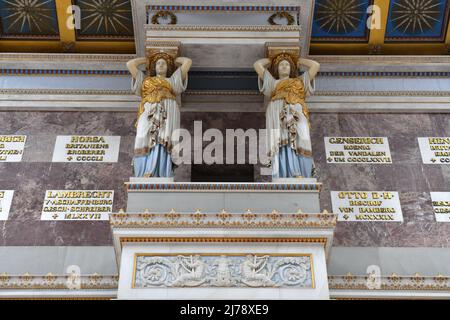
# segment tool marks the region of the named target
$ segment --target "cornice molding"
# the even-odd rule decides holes
[[[333,228],[336,226],[337,216],[326,212],[319,214],[305,214],[301,213],[293,214],[285,214],[274,211],[270,214],[255,213],[249,212],[237,214],[232,214],[225,211],[216,214],[212,213],[203,213],[199,211],[191,213],[179,213],[174,210],[167,213],[141,213],[137,214],[115,213],[110,215],[110,223],[113,228],[242,228],[257,229],[274,228],[278,229],[299,228]]]
[[[28,62],[37,61],[64,62],[125,62],[136,57],[136,55],[114,54],[64,54],[42,53],[0,53],[0,61],[30,61]]]
[[[374,275],[358,276],[349,273],[346,275],[338,275],[328,276],[329,287],[333,290],[355,290],[394,291],[414,290],[415,291],[450,291],[450,276],[438,275],[433,277],[427,276],[423,276],[417,273],[412,276],[401,276],[394,274],[387,276],[376,277]]]
[[[322,188],[322,183],[206,183],[186,182],[164,183],[149,183],[127,182],[125,184],[127,192],[175,192],[179,193],[184,192],[194,192],[199,193],[203,192],[210,193],[225,193],[229,192],[234,193],[250,193],[254,192],[287,193],[291,192],[295,193],[304,192],[320,192]]]
[[[201,31],[218,32],[227,31],[250,32],[279,32],[296,31],[300,31],[301,27],[297,25],[274,25],[276,26],[268,25],[245,25],[247,26],[239,25],[223,25],[219,26],[215,25],[159,25],[147,24],[145,27],[147,31]]]
[[[123,96],[131,95],[135,96],[131,91],[125,90],[110,90],[104,89],[106,90],[86,89],[0,89],[0,94],[12,94],[25,95],[23,94],[30,95],[125,95]]]
[[[445,97],[450,96],[450,91],[316,91],[314,95],[317,96],[384,96],[388,97],[403,96],[430,97],[437,96],[441,96]]]
[[[371,65],[375,64],[386,65],[392,65],[394,64],[403,66],[407,64],[450,64],[450,55],[424,56],[419,56],[389,55],[347,55],[349,56],[341,55],[310,55],[309,58],[325,64],[344,63],[352,65]]]
[[[77,275],[55,275],[51,273],[44,275],[32,275],[28,273],[21,275],[9,275],[5,273],[0,274],[0,290],[10,289],[11,290],[15,289],[42,290],[106,290],[117,289],[119,277],[118,275],[104,275],[96,274],[75,276]]]

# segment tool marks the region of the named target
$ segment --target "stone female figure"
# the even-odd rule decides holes
[[[142,98],[139,108],[137,123],[137,131],[135,143],[133,164],[135,177],[173,177],[173,166],[171,153],[173,145],[177,140],[176,131],[180,126],[180,112],[176,97],[186,90],[188,79],[188,72],[192,64],[191,59],[180,57],[174,60],[172,56],[163,52],[154,54],[149,58],[140,58],[129,61],[127,66],[132,76],[132,91]],[[147,64],[147,75],[137,67],[142,64]]]
[[[296,59],[286,53],[282,53],[271,59],[261,59],[253,65],[259,76],[259,87],[261,92],[270,100],[266,112],[267,142],[267,149],[272,165],[272,174],[274,179],[281,178],[312,178],[313,163],[310,133],[309,112],[304,99],[314,92],[314,80],[320,68],[319,63],[306,59]],[[298,77],[298,70],[302,64],[310,69]]]

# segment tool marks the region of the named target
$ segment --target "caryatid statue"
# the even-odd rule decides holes
[[[139,58],[128,61],[127,66],[132,76],[132,91],[141,98],[136,126],[137,130],[135,143],[133,164],[135,177],[173,177],[172,147],[177,140],[177,131],[180,127],[180,110],[177,101],[177,96],[186,90],[188,79],[188,72],[192,64],[192,60],[184,57],[175,58],[166,52],[155,52],[148,58]],[[146,73],[138,69],[138,65],[147,64]]]
[[[312,60],[298,58],[288,53],[283,52],[270,59],[260,59],[253,65],[259,76],[259,87],[261,92],[270,100],[266,112],[267,142],[267,151],[272,164],[272,178],[311,178],[314,165],[312,155],[310,132],[309,111],[304,99],[315,91],[314,80],[320,68],[320,64]],[[298,71],[301,65],[307,66],[309,71],[305,71],[300,77]]]

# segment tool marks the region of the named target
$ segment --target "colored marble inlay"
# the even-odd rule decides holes
[[[367,22],[368,16],[368,9],[372,2],[371,0],[351,0],[347,1],[335,0],[316,0],[313,22],[312,35],[313,40],[320,41],[344,41],[353,40],[368,41],[368,36]]]
[[[386,35],[386,39],[392,41],[409,41],[416,40],[443,41],[448,23],[449,13],[449,2],[445,0],[391,0],[390,5]]]

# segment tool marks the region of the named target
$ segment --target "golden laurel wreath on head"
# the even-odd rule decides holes
[[[159,19],[162,18],[166,19],[164,18],[170,17],[171,20],[170,20],[169,24],[174,25],[178,24],[177,23],[177,18],[175,14],[169,11],[159,11],[153,15],[151,20],[152,24],[156,24],[158,25],[160,24]]]
[[[156,62],[161,59],[165,60],[167,64],[167,76],[170,76],[175,70],[175,60],[173,56],[165,52],[158,52],[150,55],[148,59],[149,64],[148,66],[148,70],[150,75],[156,75],[156,69],[155,71],[156,66]]]
[[[269,17],[268,21],[270,25],[279,25],[281,24],[277,24],[274,20],[278,18],[278,19],[282,19],[283,18],[287,20],[287,25],[293,25],[295,22],[295,20],[293,16],[287,12],[283,11],[284,12],[278,12],[274,14]]]
[[[279,63],[285,60],[289,62],[291,68],[290,77],[294,78],[298,76],[298,68],[297,64],[298,62],[298,58],[291,54],[284,52],[282,52],[271,58],[271,72],[273,76],[277,79],[279,78],[278,69]]]

